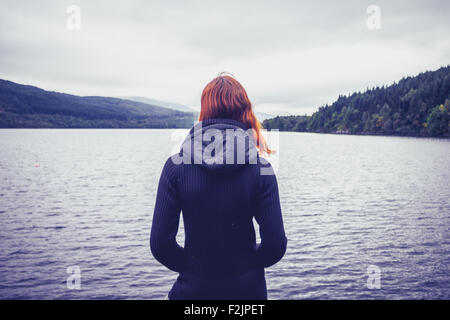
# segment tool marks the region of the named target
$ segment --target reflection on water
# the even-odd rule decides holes
[[[361,298],[403,299],[408,298],[450,298],[450,184],[450,140],[388,137],[323,135],[299,133],[280,133],[279,168],[277,173],[285,225],[289,242],[286,254],[282,261],[266,271],[270,299]],[[74,298],[122,298],[163,299],[177,275],[158,264],[150,254],[148,241],[157,184],[163,163],[173,149],[172,130],[0,130],[0,298]],[[81,271],[81,290],[67,290],[68,266],[79,266]],[[372,265],[380,271],[380,289],[368,289],[368,269]]]

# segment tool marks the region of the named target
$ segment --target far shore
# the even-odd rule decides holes
[[[175,130],[173,129],[182,130],[188,130],[192,127],[180,127],[162,128],[156,127],[152,128],[132,127],[125,127],[95,128],[79,127],[81,128],[53,127],[37,127],[33,128],[29,127],[15,127],[13,128],[0,128],[0,130],[49,130],[47,129],[56,130],[125,130]],[[317,132],[301,131],[279,130],[279,132],[298,133],[307,133],[311,134],[332,135],[355,136],[391,137],[414,138],[436,139],[445,140],[450,139],[450,136],[443,136],[437,137],[421,135],[401,135],[397,134],[389,135],[382,134],[364,133],[329,132]],[[262,129],[268,131],[277,130],[279,129]]]

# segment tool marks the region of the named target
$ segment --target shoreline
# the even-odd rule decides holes
[[[136,127],[101,127],[97,128],[79,127],[73,127],[11,127],[0,127],[0,130],[188,130],[193,127],[173,127],[169,128],[159,127],[148,128]],[[450,136],[441,136],[433,137],[435,136],[412,135],[390,135],[367,133],[342,133],[332,132],[328,133],[324,132],[294,131],[286,130],[270,129],[262,129],[269,132],[273,130],[278,130],[278,132],[297,133],[304,133],[326,135],[354,136],[361,136],[384,137],[392,137],[415,138],[438,139],[442,140],[446,140],[450,139]]]
[[[450,139],[450,136],[441,136],[433,137],[435,136],[414,135],[387,135],[383,134],[367,133],[351,133],[323,132],[318,132],[302,131],[280,130],[279,131],[279,132],[300,133],[308,133],[315,134],[332,135],[353,136],[364,136],[385,137],[400,137],[419,138],[423,138],[444,139]],[[268,131],[275,130],[279,130],[277,129],[263,129]]]

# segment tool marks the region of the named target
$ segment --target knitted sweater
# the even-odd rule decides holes
[[[229,119],[211,119],[197,123],[190,131],[179,153],[169,157],[165,163],[160,177],[150,236],[150,246],[153,256],[163,265],[179,274],[168,295],[170,300],[181,299],[267,299],[267,293],[264,269],[278,262],[284,255],[287,243],[282,218],[276,176],[269,162],[254,152],[256,149],[243,123]],[[180,246],[176,239],[181,211],[183,215],[185,234],[184,247]],[[257,245],[253,221],[253,217],[259,225],[261,243]],[[198,141],[198,133],[203,134]]]

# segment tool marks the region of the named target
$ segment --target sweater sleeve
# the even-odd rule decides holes
[[[261,242],[257,247],[256,256],[256,263],[265,268],[275,264],[284,256],[287,246],[287,239],[284,228],[279,198],[278,186],[276,177],[269,163],[266,169],[270,170],[272,174],[260,175],[261,180],[258,201],[258,206],[255,218],[259,226]]]
[[[176,235],[178,231],[181,208],[177,190],[175,170],[177,166],[172,161],[170,157],[164,165],[159,182],[156,199],[150,236],[150,246],[153,256],[162,264],[174,272],[182,272],[185,262],[185,255],[184,248],[178,245],[176,239]]]

